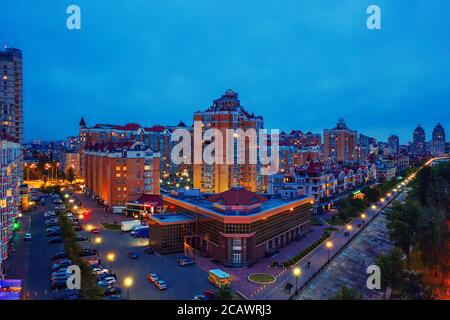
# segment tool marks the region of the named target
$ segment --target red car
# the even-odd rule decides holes
[[[101,231],[97,228],[94,228],[90,231],[94,234],[97,234]]]

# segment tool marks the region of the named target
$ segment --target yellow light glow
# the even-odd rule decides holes
[[[348,231],[351,231],[353,227],[351,226],[353,225],[347,225],[346,228]]]
[[[100,244],[102,242],[102,238],[100,237],[96,237],[95,239],[95,243],[98,244]]]
[[[331,241],[327,241],[325,245],[326,245],[326,248],[331,249],[333,247],[333,243]]]
[[[123,283],[126,288],[130,288],[133,284],[133,278],[129,277],[126,277],[123,282]]]
[[[366,218],[366,214],[364,213],[362,213],[361,216],[362,219],[365,219]]]
[[[299,277],[301,274],[301,269],[298,267],[297,267],[293,269],[293,273],[295,277]]]
[[[113,253],[109,253],[107,256],[108,261],[113,262],[114,262],[115,258],[115,254]]]

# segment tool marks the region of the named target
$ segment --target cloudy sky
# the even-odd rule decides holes
[[[229,87],[239,92],[241,102],[249,111],[265,117],[265,127],[286,130],[297,129],[318,132],[335,125],[338,118],[343,117],[351,129],[382,139],[393,133],[399,135],[402,143],[409,141],[415,126],[421,122],[429,135],[438,121],[450,132],[450,71],[450,0],[218,0],[136,0],[118,1],[96,0],[15,0],[0,2],[0,45],[22,48],[24,57],[25,139],[61,139],[77,133],[79,118],[84,116],[88,124],[137,122],[143,125],[191,123],[194,111],[205,109]],[[71,4],[80,5],[82,13],[82,31],[69,31],[66,27],[66,7]],[[378,4],[382,11],[382,31],[369,31],[366,26],[366,9],[369,4]]]

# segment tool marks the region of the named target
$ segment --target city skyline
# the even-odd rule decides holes
[[[446,72],[448,65],[448,20],[444,19],[447,3],[429,7],[417,1],[393,3],[378,1],[383,8],[383,29],[375,34],[365,27],[367,1],[356,2],[348,0],[338,4],[327,1],[285,2],[282,7],[273,2],[262,7],[253,2],[242,4],[234,1],[220,2],[213,5],[198,0],[194,11],[189,4],[152,2],[144,5],[132,0],[125,9],[79,1],[83,17],[83,28],[77,32],[65,29],[65,4],[60,3],[44,8],[35,3],[1,4],[0,9],[13,13],[0,21],[0,28],[9,31],[0,38],[0,43],[24,50],[24,111],[25,141],[62,139],[75,133],[78,119],[83,116],[91,123],[109,123],[173,124],[182,120],[188,124],[192,113],[208,106],[212,98],[230,87],[240,93],[243,106],[264,117],[266,128],[275,128],[283,131],[298,130],[323,133],[323,129],[333,127],[338,118],[344,118],[349,128],[384,141],[392,134],[399,135],[401,145],[412,140],[412,132],[419,122],[425,128],[428,141],[435,126],[439,121],[448,132],[449,124],[446,114],[450,77]],[[111,17],[136,22],[109,25]],[[287,17],[282,22],[271,16],[276,9]],[[398,14],[406,5],[409,15]],[[298,115],[284,118],[282,114]],[[407,123],[402,117],[408,113]],[[422,116],[426,107],[427,117]]]

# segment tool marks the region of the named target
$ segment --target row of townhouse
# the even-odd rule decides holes
[[[361,165],[337,166],[328,165],[321,163],[311,163],[307,166],[295,169],[293,173],[280,172],[268,178],[268,193],[280,195],[285,198],[295,198],[302,195],[312,196],[314,199],[313,211],[316,213],[324,210],[333,208],[334,202],[351,191],[368,184],[375,182],[377,173],[375,165]]]

